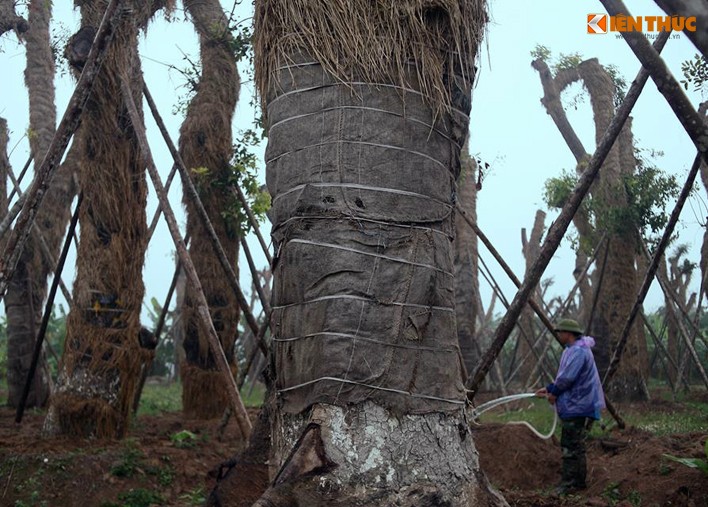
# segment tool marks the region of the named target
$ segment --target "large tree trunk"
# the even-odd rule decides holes
[[[142,77],[137,49],[139,27],[152,15],[151,6],[140,0],[130,0],[119,24],[82,119],[79,139],[83,146],[80,173],[84,202],[79,217],[81,230],[74,290],[74,305],[67,319],[67,334],[61,372],[45,423],[47,433],[76,436],[121,437],[126,434],[141,366],[151,352],[141,348],[139,341],[141,305],[144,293],[142,270],[147,240],[145,209],[147,194],[144,162],[138,150],[134,132],[122,99],[120,80],[131,82],[134,101],[140,105]],[[98,27],[108,2],[102,0],[80,1],[83,27]]]
[[[196,93],[189,106],[186,118],[180,130],[180,153],[186,165],[190,169],[201,199],[231,264],[235,266],[238,258],[238,226],[233,215],[227,213],[234,201],[227,188],[233,171],[230,165],[232,150],[231,123],[239,93],[239,79],[234,55],[229,45],[231,41],[228,24],[218,0],[186,0],[184,4],[199,35],[202,71]],[[210,418],[221,416],[228,403],[228,394],[209,348],[206,334],[201,325],[192,288],[187,286],[182,318],[184,337],[185,362],[181,368],[183,387],[183,410],[189,417]],[[239,318],[239,305],[215,254],[206,230],[190,198],[185,193],[184,202],[188,212],[187,231],[191,238],[189,251],[202,284],[214,325],[234,375],[236,371],[234,348]]]
[[[74,178],[76,150],[72,149],[65,162],[53,177],[29,238],[20,257],[15,275],[9,284],[5,302],[8,324],[8,405],[15,407],[19,403],[28,373],[33,349],[46,295],[48,276],[53,272],[67,224],[70,218],[69,205],[75,194]],[[43,0],[33,0],[29,6],[29,30],[25,33],[27,62],[25,73],[25,81],[29,94],[30,116],[30,133],[29,140],[35,167],[41,163],[50,145],[55,131],[56,115],[54,91],[54,62],[50,43],[49,26],[51,15],[51,3]],[[41,355],[25,406],[43,406],[49,398],[49,375],[43,355]],[[43,252],[40,241],[45,241],[48,252]]]
[[[483,310],[479,293],[478,268],[478,240],[474,230],[456,213],[455,224],[456,235],[454,245],[455,299],[458,341],[467,372],[473,372],[481,356],[481,351],[484,347],[477,332],[477,321],[481,316]],[[467,140],[462,157],[462,169],[457,182],[457,198],[460,205],[473,222],[477,222],[476,206],[477,192],[477,165],[474,159],[470,156]]]
[[[474,59],[485,15],[482,2],[473,0],[430,3],[417,0],[353,1],[340,5],[319,0],[262,0],[256,3],[256,35],[257,81],[266,107],[268,124],[267,183],[274,202],[270,213],[277,255],[274,268],[272,328],[278,404],[273,424],[273,464],[281,468],[272,487],[256,505],[280,506],[449,505],[503,504],[484,479],[464,416],[463,366],[455,329],[454,286],[452,246],[455,180],[459,172],[461,148],[467,132]]]
[[[600,270],[596,270],[593,289],[598,292],[595,313],[588,325],[599,339],[595,351],[596,361],[601,374],[607,369],[618,338],[617,334],[622,328],[631,309],[633,295],[637,294],[639,286],[635,264],[635,257],[638,250],[638,232],[635,226],[622,218],[621,210],[626,209],[629,203],[622,175],[633,174],[636,168],[631,131],[631,122],[627,122],[606,160],[593,190],[593,196],[603,204],[596,227],[607,231],[608,242],[601,249],[597,259],[604,259],[605,249],[609,249],[602,283],[599,287]],[[645,337],[636,324],[632,329],[619,370],[607,388],[614,400],[647,400],[648,396],[645,378],[648,367]],[[596,138],[599,142],[614,114],[614,83],[609,75],[595,58],[579,64],[578,69],[590,96],[595,124]],[[621,213],[608,213],[611,209]]]

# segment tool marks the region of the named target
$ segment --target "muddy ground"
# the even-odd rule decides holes
[[[201,505],[216,482],[220,464],[232,457],[240,448],[235,424],[229,424],[222,442],[217,437],[219,421],[187,421],[178,413],[139,417],[128,439],[121,441],[47,439],[39,436],[43,415],[39,412],[28,412],[21,426],[14,424],[14,411],[2,406],[0,410],[0,506],[139,507],[153,505],[186,506]],[[665,453],[686,457],[701,457],[705,432],[657,437],[634,428],[593,439],[589,445],[589,489],[581,494],[561,499],[551,493],[559,478],[560,452],[557,440],[540,440],[523,426],[486,424],[473,429],[481,461],[491,483],[501,490],[512,506],[703,506],[708,506],[708,476],[661,457]],[[239,482],[231,487],[233,506],[250,506],[265,485],[266,469],[252,466],[240,469]]]

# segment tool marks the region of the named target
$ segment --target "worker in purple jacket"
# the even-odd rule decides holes
[[[584,336],[579,324],[571,319],[561,319],[554,328],[564,348],[560,361],[559,369],[554,382],[536,392],[537,396],[547,398],[550,403],[555,405],[559,417],[562,423],[561,445],[562,453],[562,481],[556,492],[562,495],[586,488],[586,453],[585,444],[590,424],[600,418],[600,412],[605,406],[601,382],[591,349],[595,344],[595,340],[589,336]]]

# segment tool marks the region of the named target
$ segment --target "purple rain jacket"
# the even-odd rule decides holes
[[[547,391],[557,397],[556,408],[559,418],[564,419],[579,417],[586,417],[596,419],[600,419],[600,411],[605,408],[604,395],[599,375],[591,349],[595,344],[594,338],[587,336],[582,336],[573,344],[565,347],[561,357],[559,368],[555,381],[547,386]]]

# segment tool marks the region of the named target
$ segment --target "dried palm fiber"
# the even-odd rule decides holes
[[[203,204],[221,244],[231,264],[236,268],[239,241],[233,217],[223,212],[233,206],[234,198],[228,190],[227,182],[232,173],[230,162],[232,151],[232,122],[240,87],[235,57],[230,47],[232,40],[226,18],[218,0],[185,0],[184,5],[199,36],[201,63],[201,74],[195,94],[188,107],[186,117],[180,130],[179,150],[186,167],[191,170],[191,175]],[[212,418],[221,416],[228,405],[228,396],[208,344],[206,332],[200,322],[197,299],[193,288],[188,284],[182,309],[182,321],[184,328],[185,363],[181,369],[183,386],[183,411],[190,417]],[[240,312],[238,302],[219,262],[204,224],[200,218],[195,205],[185,191],[183,199],[187,212],[187,233],[192,239],[189,250],[209,306],[210,314],[228,362],[235,375],[236,365],[234,349]]]
[[[142,78],[137,48],[138,31],[153,13],[153,5],[137,0],[126,1],[112,42],[85,111],[79,133],[83,151],[79,170],[84,199],[79,216],[81,231],[77,257],[77,272],[74,288],[74,306],[67,319],[67,332],[62,367],[45,424],[48,433],[80,436],[123,437],[128,429],[130,411],[142,364],[149,360],[150,351],[139,347],[140,313],[144,290],[142,275],[147,233],[145,210],[147,191],[145,169],[121,95],[120,82],[122,77],[134,84],[133,95],[140,103]],[[106,1],[94,0],[81,2],[82,26],[98,26],[106,6]]]
[[[278,396],[285,413],[299,413],[315,403],[346,405],[369,399],[399,413],[454,412],[464,406],[463,367],[455,330],[454,289],[451,243],[454,232],[455,180],[459,172],[461,147],[467,134],[475,57],[486,19],[483,1],[381,1],[355,0],[347,3],[295,0],[257,2],[255,23],[256,79],[267,114],[269,142],[266,154],[268,187],[274,202],[270,213],[277,256],[274,269],[273,316]]]

